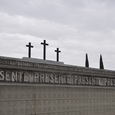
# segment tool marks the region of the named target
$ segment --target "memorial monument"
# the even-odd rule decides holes
[[[0,57],[0,115],[114,115],[115,113],[115,72],[113,71],[97,69],[88,68],[75,66],[66,65],[60,62],[56,62],[44,60],[43,63],[41,60],[28,58],[17,59],[13,58]]]
[[[21,58],[23,59],[18,58],[0,57],[0,115],[115,115],[115,71],[106,70],[104,69],[97,69],[86,67],[81,67],[77,66],[67,65],[62,62],[52,61],[38,59],[30,58]]]

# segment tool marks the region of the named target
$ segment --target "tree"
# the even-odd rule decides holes
[[[85,63],[85,67],[89,67],[88,55],[86,52],[86,58]]]
[[[102,56],[101,54],[100,56],[100,69],[104,69],[103,61]]]

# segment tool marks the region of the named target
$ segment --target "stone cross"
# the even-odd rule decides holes
[[[46,41],[45,39],[43,43],[41,43],[43,46],[43,51],[44,49],[43,54],[43,59],[46,60],[46,46],[50,45],[46,43]]]
[[[60,52],[58,47],[57,50],[54,51],[57,52],[57,63],[59,60],[59,54],[61,51]]]
[[[33,46],[31,46],[31,42],[28,43],[30,44],[25,46],[28,47],[28,58],[31,58],[31,48],[33,48]]]

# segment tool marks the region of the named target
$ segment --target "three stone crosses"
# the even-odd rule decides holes
[[[43,45],[43,59],[46,60],[46,46],[50,45],[46,43],[46,40],[44,40],[43,43],[40,44]],[[28,47],[28,58],[31,58],[31,48],[35,47],[31,45],[31,43],[30,41],[28,45],[25,46]],[[57,56],[57,57],[56,61],[59,62],[59,53],[61,52],[58,47],[55,51]]]

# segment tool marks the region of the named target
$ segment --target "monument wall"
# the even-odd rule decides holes
[[[45,61],[41,63],[37,60],[25,59],[17,59],[0,57],[0,115],[115,115],[115,73],[114,71],[94,69],[67,65],[57,62],[51,62]]]

